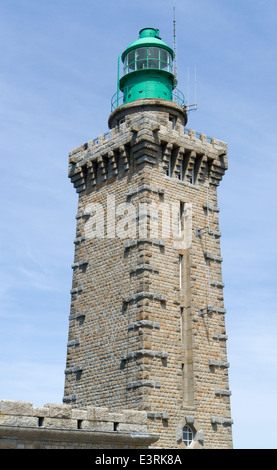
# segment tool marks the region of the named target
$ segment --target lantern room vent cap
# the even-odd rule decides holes
[[[160,33],[159,29],[149,28],[142,28],[144,29],[140,30],[139,35],[140,38],[149,37],[155,37],[161,40]]]

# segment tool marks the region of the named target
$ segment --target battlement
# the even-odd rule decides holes
[[[83,152],[94,149],[95,147],[99,147],[114,138],[121,134],[124,134],[126,130],[126,125],[124,121],[115,128],[109,130],[109,131],[96,137],[93,139],[74,149],[69,152],[69,159],[76,158],[81,160],[81,154],[83,157]],[[223,141],[217,139],[213,137],[208,136],[195,130],[184,127],[180,127],[177,131],[178,136],[187,138],[188,141],[198,141],[209,144],[216,150],[223,149],[227,149],[227,143]],[[161,132],[171,130],[173,125],[170,120],[167,127],[162,125],[160,128]]]
[[[149,111],[126,115],[118,120],[118,124],[109,131],[73,150],[69,154],[69,164],[68,175],[76,189],[77,193],[104,183],[109,179],[116,177],[124,177],[131,169],[138,170],[146,163],[152,166],[160,166],[162,172],[166,175],[186,183],[194,182],[195,167],[197,168],[198,180],[199,185],[203,183],[204,173],[209,172],[210,184],[218,186],[228,166],[227,151],[227,143],[185,127],[180,116],[170,114],[171,110],[163,110],[158,116],[153,111]]]
[[[77,409],[68,404],[46,404],[42,407],[35,407],[31,402],[6,400],[0,400],[0,448],[94,448],[99,448],[103,445],[107,448],[134,448],[147,447],[152,443],[158,440],[159,436],[147,432],[147,413],[142,411],[125,410],[118,412],[110,412],[108,408],[91,406]]]

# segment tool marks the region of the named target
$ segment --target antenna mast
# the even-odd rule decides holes
[[[177,79],[177,50],[176,33],[176,27],[175,10],[175,6],[173,6],[173,34],[174,52],[174,74],[176,81]]]
[[[174,0],[173,1],[173,41],[174,61],[174,71],[173,71],[176,83],[177,85],[177,43],[176,26],[176,22],[175,9]],[[189,104],[189,90],[190,84],[189,86],[190,76],[190,72],[188,67],[188,90],[187,101],[187,105],[183,105],[187,112],[191,111],[195,111],[197,110],[196,97],[196,65],[195,68],[194,75],[195,73],[194,82],[194,83],[195,104]]]

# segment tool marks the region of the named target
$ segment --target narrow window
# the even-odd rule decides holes
[[[182,288],[182,284],[183,284],[182,280],[183,276],[183,255],[179,255],[179,286],[181,290]]]
[[[118,431],[119,425],[119,423],[118,422],[114,422],[114,431]]]
[[[185,386],[184,388],[185,380],[185,365],[186,364],[182,363],[181,367],[182,371],[181,369],[182,375],[182,399],[184,402],[185,398]]]
[[[81,429],[82,427],[82,420],[77,420],[77,429]]]
[[[181,200],[180,203],[178,219],[178,233],[180,236],[184,228],[183,226],[184,220],[184,204]]]
[[[183,329],[184,313],[184,309],[182,306],[180,309],[180,333],[181,343],[183,343]],[[182,371],[184,366],[182,363]]]

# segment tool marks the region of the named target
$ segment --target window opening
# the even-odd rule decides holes
[[[44,426],[43,425],[44,418],[43,417],[39,417],[38,420],[38,427]]]
[[[169,120],[172,124],[172,130],[174,130],[176,125],[176,117],[172,116],[169,116]]]
[[[184,426],[182,434],[182,439],[185,444],[187,447],[191,445],[194,439],[195,435],[195,431],[192,430],[190,426],[186,425],[187,426]]]
[[[184,204],[181,200],[179,209],[178,224],[178,233],[180,236],[184,228],[183,223],[184,225]]]
[[[181,341],[183,344],[183,323],[184,309],[182,306],[180,309],[180,333]],[[182,369],[183,371],[184,364],[182,364]]]
[[[185,390],[184,386],[185,380],[185,365],[183,362],[181,365],[182,381],[182,400],[184,400],[185,396]]]
[[[118,422],[114,422],[114,431],[118,431],[119,425],[119,423]]]
[[[183,255],[179,255],[179,286],[181,290],[182,288],[182,284],[183,284],[182,280],[183,274]]]

